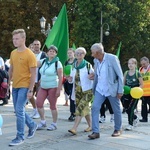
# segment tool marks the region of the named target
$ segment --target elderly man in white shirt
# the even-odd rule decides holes
[[[95,59],[94,60],[95,73],[93,87],[94,98],[92,108],[92,129],[93,133],[87,137],[91,139],[95,139],[100,137],[99,130],[99,111],[103,102],[104,102],[106,98],[108,98],[112,107],[114,114],[114,131],[112,135],[113,137],[120,136],[121,132],[122,124],[122,115],[120,103],[120,99],[123,94],[123,75],[121,67],[118,59],[115,55],[107,53],[104,52],[104,49],[102,44],[100,43],[96,43],[92,45],[91,50],[92,55]]]

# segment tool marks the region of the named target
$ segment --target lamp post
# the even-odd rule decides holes
[[[42,18],[40,20],[41,31],[45,36],[49,36],[48,35],[51,29],[51,27],[50,23],[48,23],[47,28],[48,29],[45,29],[46,21],[46,20],[42,15]],[[53,19],[52,17],[52,23],[54,26],[56,19],[57,21],[57,19],[56,15]]]
[[[101,12],[101,18],[100,31],[100,43],[103,43],[103,34],[105,34],[107,37],[109,34],[109,28],[110,30],[109,25],[108,23],[103,23],[103,19],[102,10]],[[103,33],[103,28],[106,24],[107,28],[105,32],[106,33]]]

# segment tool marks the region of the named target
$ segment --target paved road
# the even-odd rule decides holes
[[[74,136],[67,132],[73,126],[73,122],[68,122],[67,118],[68,118],[70,114],[68,106],[63,106],[64,102],[64,98],[63,93],[58,101],[58,108],[59,112],[58,121],[58,129],[54,131],[49,131],[45,130],[37,131],[33,139],[26,139],[24,144],[18,146],[10,147],[8,145],[10,141],[14,138],[16,133],[15,120],[15,116],[13,108],[12,101],[10,100],[8,105],[2,106],[0,108],[0,114],[3,116],[4,122],[2,129],[3,135],[0,136],[0,150],[33,150],[37,149],[42,150],[150,150],[150,123],[139,123],[137,127],[132,131],[125,131],[124,129],[127,124],[127,115],[123,113],[123,134],[119,137],[111,137],[113,130],[113,123],[109,122],[110,117],[107,111],[107,115],[106,122],[101,124],[101,130],[100,139],[93,140],[89,140],[87,136],[90,133],[83,133],[84,129],[87,127],[84,117],[78,128],[78,134]],[[49,106],[46,101],[45,105],[45,109],[47,121],[47,124],[50,124],[52,119],[51,114],[49,110]],[[30,103],[26,109],[29,114],[32,110]],[[35,122],[39,122],[41,120],[36,118]],[[140,117],[140,109],[138,114]],[[26,129],[26,135],[27,133],[27,127]]]

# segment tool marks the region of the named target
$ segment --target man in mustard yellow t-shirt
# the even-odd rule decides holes
[[[31,50],[27,48],[25,44],[26,38],[26,34],[24,30],[25,29],[17,29],[12,32],[13,40],[13,42],[14,46],[18,49],[13,50],[11,53],[10,60],[9,79],[13,81],[12,87],[12,94],[14,107],[16,115],[16,119],[17,133],[16,138],[11,141],[9,145],[10,146],[19,145],[23,143],[25,138],[24,136],[24,132],[25,124],[27,125],[29,129],[28,133],[27,138],[32,138],[34,135],[37,128],[37,124],[33,122],[33,121],[28,115],[25,111],[25,107],[27,100],[31,98],[33,93],[33,88],[35,80],[36,72],[36,64],[37,64],[35,56]]]

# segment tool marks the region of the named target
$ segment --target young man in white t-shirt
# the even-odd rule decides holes
[[[40,83],[39,85],[40,76],[39,72],[39,68],[37,66],[36,71],[36,76],[34,88],[33,93],[32,99],[31,97],[30,101],[32,105],[33,109],[33,110],[31,114],[30,115],[31,118],[36,119],[40,118],[39,114],[37,110],[36,103],[35,105],[35,100],[34,96],[36,96],[39,88]],[[35,39],[33,42],[33,47],[34,51],[33,51],[36,57],[36,60],[39,61],[39,60],[44,58],[46,57],[46,53],[40,50],[41,46],[41,42],[39,40]]]

